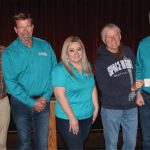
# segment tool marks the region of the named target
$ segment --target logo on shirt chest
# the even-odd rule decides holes
[[[49,55],[45,52],[39,52],[38,55],[41,56],[47,56]]]
[[[107,67],[107,71],[108,71],[110,78],[112,76],[119,71],[127,69],[133,69],[133,66],[131,60],[121,60],[119,61],[118,61],[114,63]]]

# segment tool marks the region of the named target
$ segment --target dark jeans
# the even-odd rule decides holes
[[[57,127],[59,131],[65,142],[66,143],[69,150],[83,150],[85,140],[87,137],[89,133],[92,123],[92,117],[88,118],[89,119],[79,120],[79,131],[77,135],[72,133],[73,132],[69,132],[69,120],[61,119],[56,117],[56,119]]]
[[[140,107],[139,106],[140,121],[141,127],[143,138],[143,150],[150,150],[150,95],[144,94],[143,95],[145,103],[145,105],[144,105]]]
[[[47,102],[45,110],[38,112],[26,105],[22,103],[14,97],[12,95],[11,100],[11,105],[13,118],[16,125],[18,139],[19,141],[18,145],[17,150],[31,150],[31,129],[33,128],[35,143],[35,149],[38,150],[47,150],[48,148],[48,126],[49,122],[50,104],[51,103]]]

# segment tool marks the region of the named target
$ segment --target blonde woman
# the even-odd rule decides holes
[[[95,120],[97,116],[99,107],[98,104],[97,91],[95,85],[94,77],[85,53],[85,48],[82,42],[78,37],[74,36],[69,36],[65,41],[63,45],[61,56],[62,61],[55,67],[52,73],[52,83],[56,100],[55,112],[56,116],[57,127],[59,131],[67,145],[68,149],[78,149],[83,150],[84,142],[90,130],[92,124]]]

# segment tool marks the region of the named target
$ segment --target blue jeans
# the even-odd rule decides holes
[[[84,147],[84,143],[90,131],[90,130],[92,123],[92,117],[91,117],[87,119],[82,120],[78,120],[79,126],[79,131],[77,135],[72,133],[73,132],[69,132],[69,120],[61,119],[56,117],[56,119],[57,127],[66,144],[67,144],[67,148],[70,150],[81,150],[85,149],[82,147]]]
[[[11,105],[13,118],[16,125],[18,140],[19,143],[18,144],[17,150],[31,150],[31,139],[32,133],[31,135],[32,128],[34,133],[35,147],[36,150],[47,150],[48,148],[48,133],[49,117],[50,109],[49,102],[47,102],[45,110],[38,112],[26,105],[22,103],[14,97],[12,95],[11,100]]]
[[[101,110],[101,114],[103,127],[104,131],[105,143],[106,150],[117,150],[118,137],[119,133],[120,125],[122,126],[123,140],[123,145],[122,150],[135,150],[136,143],[136,139],[138,122],[138,115],[137,108],[134,108],[125,110],[121,110],[107,109],[102,107]]]
[[[145,103],[145,105],[144,105],[140,107],[139,106],[140,121],[141,127],[143,138],[143,150],[150,150],[150,96],[146,95],[143,95]]]

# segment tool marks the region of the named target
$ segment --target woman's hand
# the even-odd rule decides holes
[[[55,96],[58,100],[62,108],[68,117],[69,119],[69,131],[73,133],[73,134],[77,134],[79,132],[79,128],[78,121],[75,116],[72,110],[72,108],[71,108],[67,98],[65,95],[65,88],[61,87],[54,87],[54,92]]]
[[[96,86],[94,86],[92,94],[92,98],[94,107],[93,117],[92,120],[93,118],[92,122],[93,124],[96,119],[98,114],[99,109],[98,96]]]
[[[98,108],[97,110],[95,109],[93,114],[92,123],[94,123],[98,115]]]
[[[74,134],[78,134],[79,130],[78,120],[75,118],[71,119],[70,120],[69,124],[70,124],[69,128],[69,132],[72,132]]]

